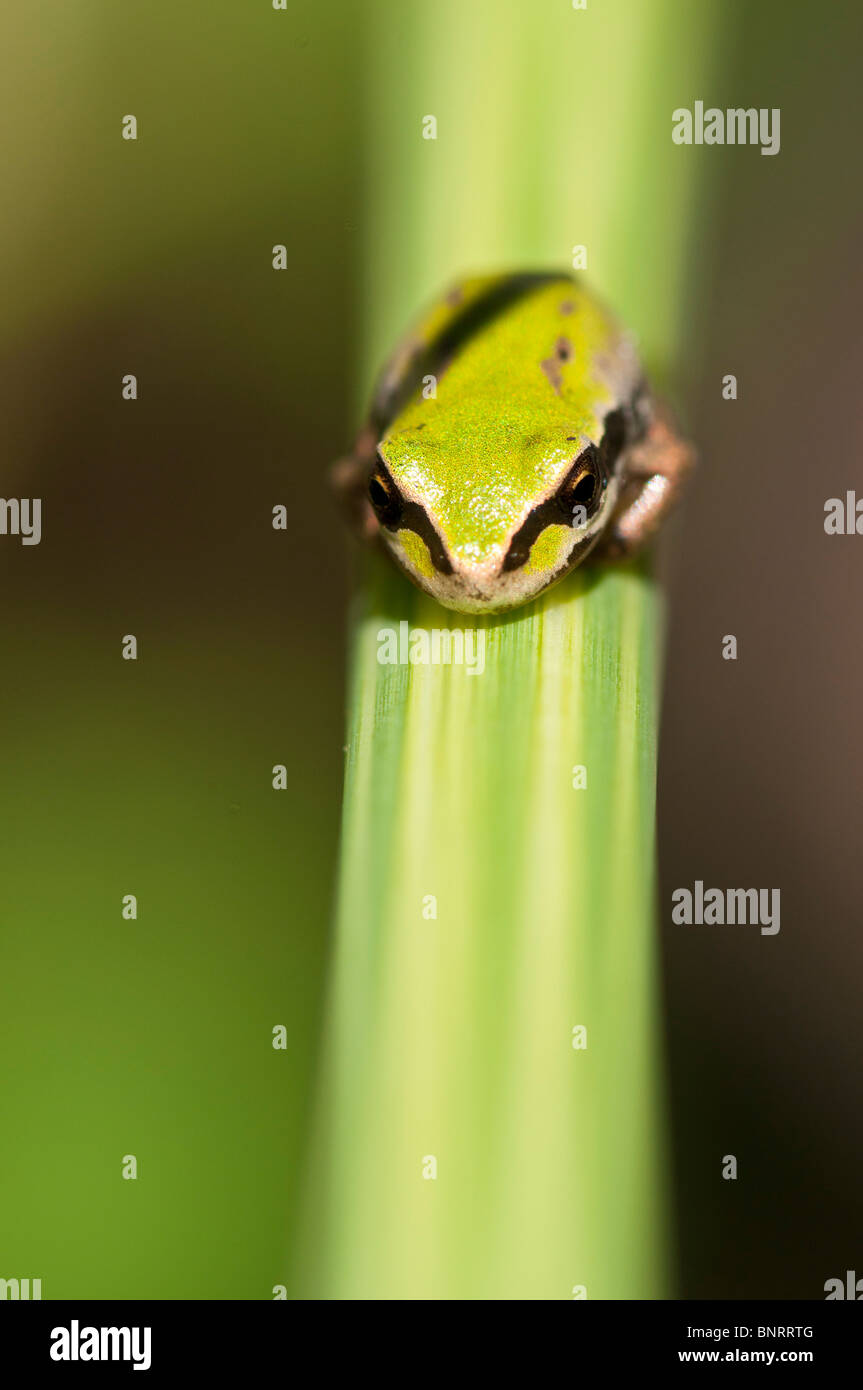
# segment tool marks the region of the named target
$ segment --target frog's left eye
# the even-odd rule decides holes
[[[600,492],[600,470],[599,453],[594,445],[590,445],[578,458],[558,491],[557,498],[570,523],[576,508],[582,508],[589,514],[597,500]]]
[[[377,517],[381,524],[393,530],[402,517],[403,505],[402,499],[395,484],[384,467],[378,462],[370,477],[367,490],[369,499]]]

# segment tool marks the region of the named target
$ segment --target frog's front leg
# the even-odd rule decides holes
[[[664,407],[654,404],[646,433],[630,446],[623,460],[623,484],[618,505],[610,522],[607,538],[601,546],[602,555],[609,559],[623,559],[635,553],[653,536],[677,500],[683,484],[695,461],[695,450],[677,432],[670,414]]]

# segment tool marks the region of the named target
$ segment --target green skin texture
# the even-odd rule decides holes
[[[467,341],[438,377],[435,396],[424,399],[421,386],[390,424],[379,444],[380,453],[404,497],[421,503],[440,537],[456,574],[451,582],[438,577],[424,560],[417,565],[417,541],[401,532],[384,533],[384,539],[416,582],[450,606],[478,612],[510,607],[540,591],[566,571],[568,554],[587,528],[556,527],[561,542],[543,544],[540,535],[523,574],[501,575],[499,571],[513,536],[529,512],[556,490],[587,443],[601,441],[605,413],[614,407],[634,379],[632,350],[609,315],[576,281],[563,277],[536,288]],[[617,490],[611,487],[588,525],[592,533],[602,530],[614,506]],[[442,318],[438,305],[414,335],[414,342],[432,337]],[[462,303],[488,281],[464,284]],[[463,582],[471,596],[461,603],[453,588]],[[564,361],[557,350],[561,339],[566,340]]]

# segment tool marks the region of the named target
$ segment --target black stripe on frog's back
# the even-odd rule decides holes
[[[396,350],[383,370],[374,394],[371,412],[371,424],[380,436],[420,386],[425,375],[438,375],[466,342],[514,304],[542,285],[569,279],[564,271],[549,272],[525,272],[498,277],[481,295],[462,306],[453,298],[452,315],[431,342],[405,340]]]

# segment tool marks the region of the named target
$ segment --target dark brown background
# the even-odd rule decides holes
[[[720,190],[702,227],[700,268],[706,286],[688,348],[696,367],[694,426],[703,460],[673,543],[669,648],[659,770],[659,846],[684,1295],[689,1297],[818,1298],[827,1279],[863,1269],[863,1120],[861,1116],[861,863],[863,537],[829,537],[823,530],[825,500],[862,487],[860,385],[863,374],[860,259],[859,116],[852,111],[841,8],[829,7],[804,25],[773,4],[748,7],[738,32],[726,94],[760,92],[759,104],[782,107],[782,149],[771,172],[769,199],[757,160],[725,159]],[[670,925],[671,892],[698,879],[708,886],[781,888],[781,931],[771,938],[754,928]],[[738,401],[723,401],[720,381],[727,372],[738,376]],[[724,1153],[738,1158],[738,1181],[719,1180]],[[722,660],[723,635],[737,636],[738,660]]]

